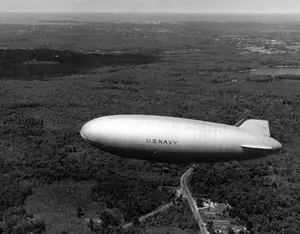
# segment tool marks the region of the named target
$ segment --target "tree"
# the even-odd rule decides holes
[[[253,225],[252,221],[248,220],[246,226],[247,230],[251,230],[253,227]]]
[[[228,234],[235,234],[234,230],[230,227],[228,227]]]
[[[213,231],[213,225],[214,225],[213,221],[208,221],[206,226],[208,231],[210,232]]]
[[[102,221],[102,226],[104,227],[113,226],[115,227],[119,225],[121,221],[120,221],[118,217],[116,217],[109,212],[108,211],[104,211],[100,213],[100,218]]]
[[[132,220],[133,225],[136,226],[140,224],[140,222],[138,218],[138,217],[135,216]]]
[[[89,219],[89,221],[87,225],[90,229],[92,231],[93,231],[94,225],[94,223],[92,219]]]
[[[81,206],[79,207],[78,207],[76,211],[77,215],[78,218],[82,218],[84,216],[84,212]]]

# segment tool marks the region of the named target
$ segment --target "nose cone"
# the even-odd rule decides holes
[[[80,134],[83,139],[91,143],[97,141],[101,135],[101,128],[102,122],[100,118],[96,119],[95,119],[88,122],[83,125],[80,131]]]

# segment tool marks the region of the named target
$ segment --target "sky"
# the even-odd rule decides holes
[[[205,13],[300,13],[300,0],[0,0],[0,11],[5,12],[177,12],[189,12],[194,13],[198,12]]]

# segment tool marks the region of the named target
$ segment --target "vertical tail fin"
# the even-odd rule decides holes
[[[264,120],[253,119],[249,119],[249,120],[244,121],[239,127],[244,130],[254,134],[262,134],[268,136],[270,136],[269,123],[268,121]]]

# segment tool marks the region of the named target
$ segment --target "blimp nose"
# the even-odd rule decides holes
[[[101,120],[99,119],[94,119],[84,124],[81,129],[80,132],[81,137],[85,140],[92,142],[96,141],[99,136],[99,133],[101,133],[101,129],[98,128],[101,128]]]

